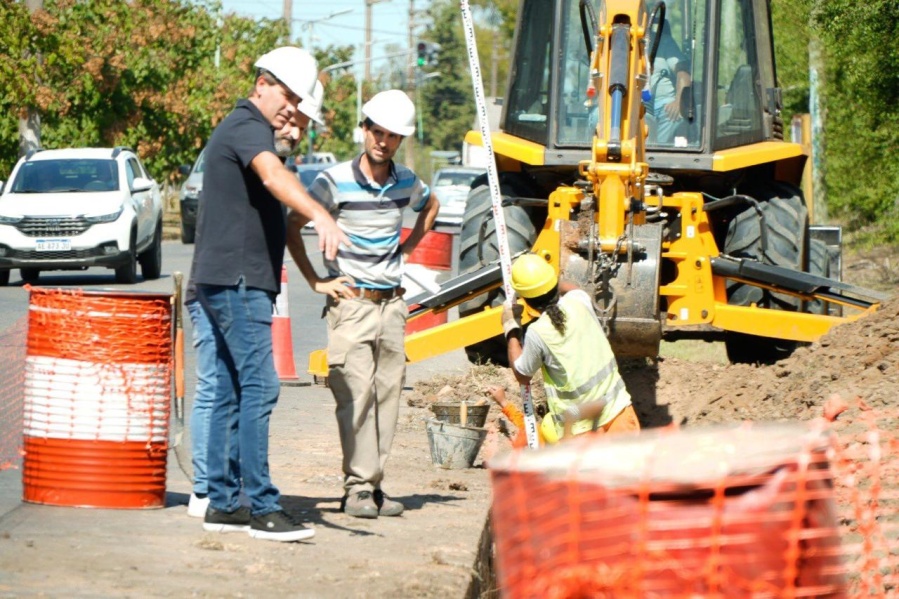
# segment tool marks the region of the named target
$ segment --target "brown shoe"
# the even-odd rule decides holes
[[[379,516],[398,516],[402,514],[404,510],[404,506],[399,502],[391,499],[379,489],[374,491],[374,500],[377,506]]]
[[[344,499],[343,511],[350,516],[361,518],[377,518],[379,513],[377,506],[370,491],[362,491],[348,495]]]

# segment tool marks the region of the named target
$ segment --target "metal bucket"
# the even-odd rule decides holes
[[[434,465],[447,469],[462,469],[472,467],[487,433],[486,429],[456,425],[429,418],[426,425],[432,461]]]
[[[436,420],[452,424],[461,424],[461,402],[439,402],[431,404],[430,408],[434,414]],[[470,405],[466,404],[466,420],[468,426],[477,427],[484,427],[490,408],[490,404],[476,405]]]

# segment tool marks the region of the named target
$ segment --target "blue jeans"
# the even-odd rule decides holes
[[[194,349],[196,362],[195,371],[197,380],[190,418],[190,427],[193,473],[193,493],[204,495],[208,493],[207,474],[207,460],[209,427],[216,387],[216,347],[212,324],[198,300],[192,300],[186,304],[192,326],[192,345]]]
[[[216,345],[216,388],[208,437],[207,470],[210,504],[214,509],[231,512],[239,507],[238,496],[242,480],[245,493],[250,500],[253,515],[262,515],[283,509],[278,504],[280,493],[270,480],[268,453],[270,416],[278,400],[280,384],[273,360],[271,327],[274,293],[247,287],[242,277],[237,286],[197,285],[198,299],[211,319]]]

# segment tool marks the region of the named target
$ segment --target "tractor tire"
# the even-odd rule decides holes
[[[479,186],[477,180],[468,197],[460,235],[459,256],[459,273],[464,275],[499,259],[499,250],[492,210],[492,201],[489,187],[484,180]],[[508,236],[509,250],[511,255],[531,248],[537,236],[537,229],[528,211],[521,206],[513,205],[503,208]],[[472,363],[491,362],[508,367],[507,349],[504,338],[500,335],[465,347],[466,355]],[[501,287],[461,304],[459,308],[460,318],[504,303],[505,293]],[[523,176],[507,173],[501,175],[501,191],[504,199],[510,197],[535,197]],[[481,238],[482,225],[486,222]]]
[[[831,278],[831,257],[825,242],[819,239],[812,239],[809,243],[809,263],[808,272],[810,274],[827,278]],[[806,304],[806,312],[814,314],[829,314],[830,303],[819,299],[815,299]]]
[[[805,271],[808,263],[808,212],[800,190],[790,185],[779,182],[770,182],[751,195],[759,202],[764,218],[763,224],[755,209],[750,207],[739,213],[729,224],[723,252],[734,257],[751,259],[801,272]],[[790,355],[798,346],[797,342],[728,331],[725,336],[725,345],[729,361],[733,363],[752,363],[771,364]],[[727,281],[728,304],[746,306],[754,305],[763,308],[797,311],[802,310],[802,303],[798,298],[736,281]],[[765,248],[762,243],[763,233],[766,240]]]

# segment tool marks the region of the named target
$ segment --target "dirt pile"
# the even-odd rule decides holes
[[[657,360],[622,361],[620,367],[644,428],[674,424],[683,426],[748,420],[759,421],[807,420],[821,416],[825,402],[836,394],[851,406],[841,420],[851,420],[859,408],[856,398],[875,410],[899,406],[899,298],[886,303],[876,313],[834,328],[816,343],[799,349],[789,358],[767,367],[661,357]],[[435,377],[417,384],[407,398],[409,405],[423,408],[437,401],[463,400],[473,403],[485,401],[487,386],[501,384],[510,398],[519,398],[519,388],[508,369],[483,364],[461,375]],[[507,430],[495,405],[488,418],[488,424]],[[538,403],[545,397],[537,376],[531,392]]]
[[[745,420],[774,421],[790,419],[807,420],[821,415],[825,401],[835,394],[854,407],[856,397],[875,410],[899,405],[899,298],[884,304],[879,311],[858,320],[836,327],[814,344],[800,348],[789,358],[770,366],[715,364],[705,366],[679,359],[661,359],[657,364],[626,371],[626,377],[642,416],[652,423],[665,424],[658,416],[659,409],[666,409],[672,422],[684,425]],[[656,386],[652,393],[640,393],[648,384]],[[654,392],[654,402],[644,402]]]

